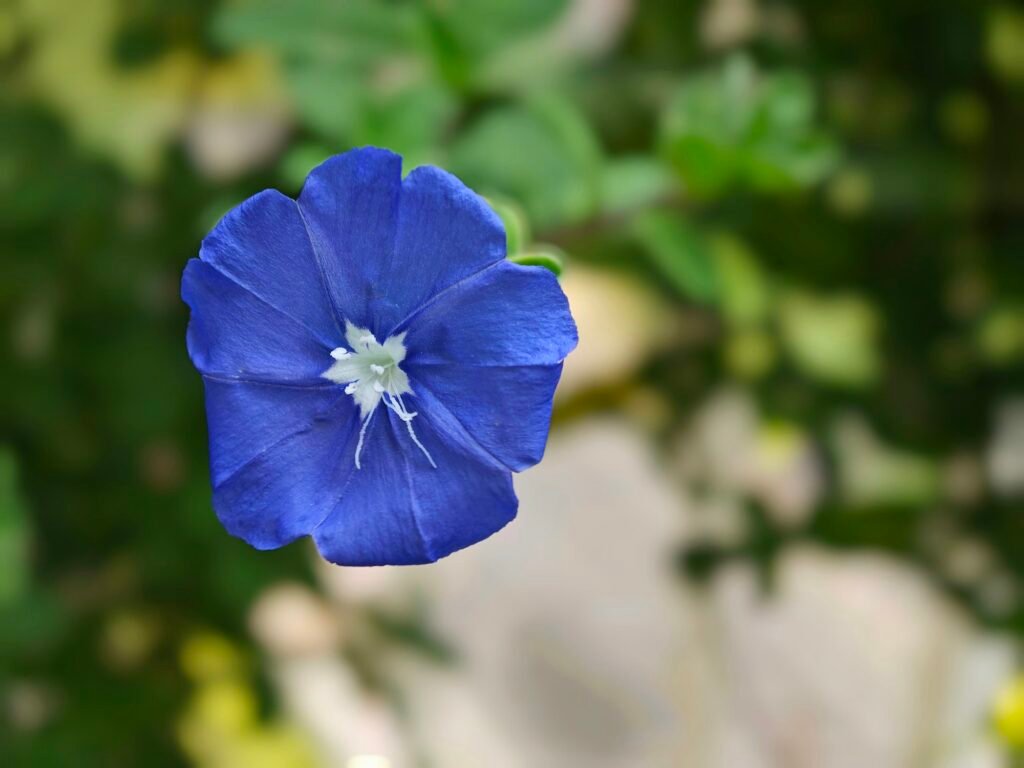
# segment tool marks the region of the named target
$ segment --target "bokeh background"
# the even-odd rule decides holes
[[[204,768],[567,768],[989,768],[1023,764],[1024,684],[1019,678],[1024,606],[1024,5],[970,0],[705,0],[7,0],[0,5],[0,758],[2,766],[200,766]],[[185,353],[186,309],[178,297],[181,269],[222,212],[267,186],[295,195],[309,169],[329,155],[370,143],[449,169],[487,197],[507,221],[510,252],[558,269],[580,327],[581,344],[567,364],[545,462],[517,478],[521,517],[498,536],[431,567],[359,570],[327,566],[305,540],[275,552],[255,552],[222,531],[211,509],[201,384]]]

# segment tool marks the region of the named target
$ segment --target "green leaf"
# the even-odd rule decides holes
[[[365,103],[364,85],[344,67],[332,63],[312,62],[294,62],[285,68],[285,77],[291,98],[299,117],[312,130],[326,137],[339,141],[351,136],[355,130]]]
[[[327,0],[251,0],[245,3],[225,5],[214,17],[212,31],[215,41],[230,47],[261,48],[269,50],[291,60],[332,62],[350,67],[366,64],[397,51],[406,51],[418,41],[422,23],[419,12],[408,4],[382,3],[375,0],[347,0],[343,2],[331,2]]]
[[[558,19],[567,4],[566,0],[453,0],[443,4],[442,21],[462,47],[473,57],[480,59],[488,56],[517,39],[536,32],[548,26]]]
[[[990,67],[1002,78],[1010,82],[1024,83],[1024,11],[1007,3],[998,3],[989,9],[986,27],[985,51]]]
[[[783,341],[797,366],[810,376],[824,382],[851,387],[862,387],[873,383],[879,375],[881,363],[877,347],[877,337],[879,322],[876,310],[866,299],[856,295],[822,298],[805,292],[795,291],[783,298],[779,317]]]
[[[816,99],[810,81],[803,75],[792,71],[759,75],[750,58],[740,55],[729,58],[720,69],[698,74],[684,81],[669,102],[661,121],[661,152],[678,173],[690,192],[699,197],[713,197],[742,182],[760,191],[772,192],[803,188],[820,182],[835,166],[839,157],[836,145],[815,126]]]
[[[372,145],[390,148],[404,157],[406,172],[419,165],[435,160],[442,137],[456,117],[459,107],[454,95],[447,88],[431,83],[420,83],[389,94],[375,95],[364,107],[351,138],[352,145]]]
[[[509,260],[520,265],[545,267],[557,276],[561,276],[563,269],[563,256],[552,245],[534,249],[528,252],[510,256]]]
[[[506,231],[506,251],[509,256],[517,254],[525,248],[531,241],[531,236],[528,220],[525,213],[519,205],[510,200],[489,198],[488,202],[502,220]]]
[[[292,146],[282,157],[278,171],[283,181],[290,191],[298,192],[301,188],[310,171],[333,154],[331,149],[326,145],[316,142],[305,142]]]
[[[735,324],[746,325],[757,323],[765,319],[771,307],[771,296],[768,281],[754,255],[740,239],[728,233],[721,233],[711,237],[711,251],[719,284],[721,310],[726,319]]]
[[[982,318],[975,331],[975,340],[981,356],[985,361],[996,366],[1017,364],[1024,356],[1024,308],[1014,305],[996,306]]]
[[[703,303],[712,303],[718,296],[718,284],[711,250],[705,238],[683,219],[677,215],[664,212],[649,212],[634,221],[633,233],[652,263],[680,294],[692,300]]]
[[[840,417],[833,426],[831,436],[838,466],[838,484],[845,502],[854,508],[867,509],[883,506],[917,507],[934,503],[940,491],[940,471],[932,457],[912,452],[883,442],[862,417],[851,413]]]
[[[604,167],[601,182],[601,194],[602,210],[607,213],[625,212],[639,209],[669,195],[676,186],[670,170],[661,162],[648,156],[639,155],[610,159]]]
[[[9,603],[19,597],[27,587],[29,579],[28,546],[29,535],[27,514],[17,489],[16,459],[12,450],[0,446],[0,605]]]
[[[478,191],[512,198],[520,202],[538,227],[544,228],[580,220],[596,210],[600,193],[601,154],[591,128],[582,115],[567,101],[551,97],[533,101],[527,106],[506,106],[488,112],[465,132],[452,148],[450,163],[452,171]]]

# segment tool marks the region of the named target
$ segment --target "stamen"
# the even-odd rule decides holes
[[[433,468],[437,470],[437,466],[429,452],[418,438],[412,426],[412,420],[418,414],[415,412],[409,413],[400,397],[385,395],[384,400],[385,404],[398,415],[401,420],[406,424],[409,435],[415,445],[419,448]]]
[[[362,450],[366,433],[370,422],[375,412],[376,411],[371,411],[369,415],[363,420],[358,439],[355,454],[355,465],[357,469],[361,469],[360,457]]]
[[[329,352],[336,362],[321,375],[339,385],[344,385],[344,392],[355,400],[361,421],[354,459],[357,470],[361,468],[361,456],[372,417],[382,401],[405,424],[411,441],[422,452],[433,468],[438,468],[432,457],[415,432],[411,422],[418,415],[406,407],[401,395],[412,393],[408,377],[399,366],[405,358],[404,333],[389,337],[382,345],[370,331],[346,322],[346,335],[349,348],[337,347]]]

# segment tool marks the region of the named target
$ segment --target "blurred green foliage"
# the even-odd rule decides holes
[[[766,417],[795,425],[822,449],[832,482],[811,516],[795,526],[775,520],[758,500],[747,498],[748,538],[733,545],[701,541],[679,555],[683,573],[705,576],[733,557],[770,561],[789,542],[811,538],[837,547],[879,547],[916,563],[984,622],[1024,635],[1024,527],[1020,487],[989,472],[1000,404],[1024,393],[1024,13],[1011,3],[935,2],[763,2],[755,26],[709,32],[714,3],[595,3],[582,15],[576,3],[541,0],[240,0],[236,2],[19,0],[0,6],[0,225],[4,233],[0,266],[0,362],[4,391],[0,406],[0,761],[5,765],[164,765],[187,757],[170,724],[198,707],[176,651],[197,628],[213,627],[246,647],[245,616],[254,595],[281,578],[313,580],[303,544],[260,554],[225,535],[210,510],[201,386],[184,353],[185,309],[177,297],[180,272],[204,233],[229,206],[270,185],[295,194],[309,169],[332,153],[360,144],[388,145],[414,164],[441,163],[491,200],[506,221],[513,258],[553,269],[587,265],[644,280],[690,328],[622,381],[563,403],[557,421],[625,404],[639,383],[669,406],[652,436],[667,445],[708,394],[727,384],[749,388]],[[936,529],[985,542],[1012,591],[996,604],[980,585],[954,580],[930,547]],[[952,489],[946,468],[962,458],[982,479],[965,490]],[[1019,442],[1009,457],[1010,470],[1023,461]]]

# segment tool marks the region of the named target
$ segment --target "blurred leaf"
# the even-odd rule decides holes
[[[935,462],[929,457],[887,445],[876,436],[862,417],[850,414],[840,418],[834,426],[832,438],[837,457],[840,491],[846,503],[857,508],[904,506],[915,507],[933,502],[937,498],[940,487],[940,476]]]
[[[567,4],[567,0],[452,0],[442,5],[439,16],[455,41],[477,65],[500,49],[519,38],[533,33],[549,25],[561,15]]]
[[[0,211],[0,223],[9,226],[19,226],[44,221],[58,211],[65,216],[75,208],[80,208],[93,190],[87,185],[95,179],[87,179],[74,167],[72,153],[67,145],[66,136],[55,120],[30,112],[18,112],[8,106],[0,108],[0,197],[3,201]],[[47,172],[41,173],[40,168],[46,168]]]
[[[768,282],[755,257],[742,241],[729,233],[719,233],[711,238],[711,250],[719,287],[721,310],[726,319],[737,324],[753,324],[766,318],[771,306],[771,298]]]
[[[364,87],[357,77],[343,67],[319,62],[297,62],[285,67],[286,82],[299,117],[314,131],[327,137],[340,138],[351,136],[355,129],[364,98]]]
[[[552,98],[534,100],[527,106],[507,106],[488,112],[465,132],[452,148],[451,169],[471,186],[486,194],[496,193],[509,196],[522,203],[532,221],[542,228],[576,221],[594,212],[598,203],[601,162],[601,154],[589,125],[569,102]]]
[[[330,148],[323,144],[315,142],[305,142],[293,145],[283,157],[279,167],[280,176],[289,190],[296,193],[301,189],[310,171],[330,157],[333,153]]]
[[[380,100],[375,100],[365,107],[351,137],[353,145],[372,145],[389,148],[403,155],[406,172],[417,166],[436,159],[437,149],[446,130],[456,117],[458,105],[452,94],[445,88],[429,84],[408,88]]]
[[[612,213],[632,211],[656,202],[668,196],[676,187],[672,174],[664,164],[650,157],[642,155],[610,159],[603,167],[601,202],[604,213]]]
[[[62,611],[63,606],[46,591],[29,589],[12,600],[0,603],[0,625],[5,629],[0,634],[0,661],[7,655],[27,655],[43,653],[49,651],[51,645],[67,627],[67,617]]]
[[[509,260],[515,263],[528,266],[538,266],[547,269],[559,277],[562,273],[564,260],[562,255],[552,247],[548,247],[544,249],[534,248],[528,252],[522,253],[509,257]]]
[[[510,257],[521,252],[531,241],[531,236],[528,219],[521,207],[512,201],[490,198],[488,202],[501,218],[505,227],[506,237],[506,252]]]
[[[204,236],[212,230],[220,221],[224,215],[244,201],[237,193],[226,193],[211,200],[200,213],[196,222],[195,230],[198,235]]]
[[[28,545],[29,541],[28,518],[17,488],[17,467],[14,452],[10,449],[0,445],[0,605],[9,603],[21,595],[29,582]]]
[[[989,8],[986,29],[985,49],[989,63],[993,70],[1004,79],[1014,82],[1024,82],[1024,10],[1006,3],[999,3]]]
[[[836,165],[838,154],[834,143],[814,126],[815,100],[809,80],[803,74],[790,72],[759,75],[748,57],[737,55],[728,59],[720,69],[691,76],[679,88],[661,118],[662,151],[678,172],[690,191],[699,196],[717,196],[734,183],[745,182],[757,190],[768,192],[795,189],[812,185],[823,179]]]
[[[729,370],[740,379],[757,379],[768,373],[774,367],[777,357],[777,347],[775,341],[768,333],[756,328],[742,328],[731,333],[726,340],[723,352],[723,359]]]
[[[353,0],[345,3],[328,3],[321,0],[258,0],[224,8],[217,17],[213,28],[217,39],[228,46],[260,46],[280,56],[293,103],[303,124],[342,148],[363,145],[385,146],[404,155],[412,166],[430,159],[444,130],[456,114],[458,105],[448,88],[437,81],[436,73],[430,65],[431,48],[427,21],[414,5]]]
[[[634,221],[633,232],[652,262],[678,292],[689,299],[703,303],[710,303],[718,297],[718,285],[712,253],[708,243],[703,236],[678,215],[662,212],[649,212]]]
[[[421,22],[417,9],[407,3],[383,3],[376,0],[347,0],[343,2],[328,2],[324,0],[249,0],[223,6],[214,17],[211,32],[217,41],[230,47],[255,47],[268,49],[290,60],[313,60],[351,67],[369,63],[384,55],[407,49],[419,39]]]
[[[780,309],[780,321],[782,337],[788,351],[799,368],[808,375],[827,383],[856,387],[868,385],[876,380],[882,367],[877,348],[878,319],[877,312],[869,302],[860,296],[850,295],[824,299],[798,290],[783,297]]]
[[[995,308],[985,316],[979,324],[976,331],[976,342],[983,359],[994,365],[1010,365],[1024,359],[1024,307],[1009,305]]]

